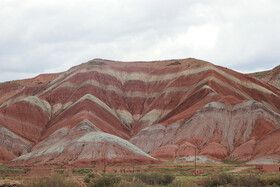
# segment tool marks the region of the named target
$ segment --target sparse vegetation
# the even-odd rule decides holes
[[[93,187],[104,187],[115,186],[120,183],[121,179],[121,178],[114,175],[104,175],[104,176],[97,178],[88,186]]]
[[[80,168],[82,169],[72,169],[72,173],[75,174],[87,174],[92,172],[92,169],[84,168]]]
[[[57,173],[63,174],[64,173],[64,169],[59,169],[57,168],[53,170]]]
[[[230,159],[226,159],[222,160],[223,163],[233,165],[241,165],[245,163],[243,162],[238,161],[238,159],[236,158],[232,158]]]
[[[89,173],[84,179],[85,184],[86,183],[90,183],[92,179],[94,179],[95,178],[93,173]]]
[[[207,187],[216,186],[244,186],[249,187],[254,186],[280,186],[280,175],[254,174],[241,173],[237,174],[233,174],[221,173],[221,171],[218,171],[208,175],[192,176],[182,176],[176,177],[170,174],[152,173],[123,174],[119,174],[99,175],[95,176],[91,173],[86,175],[83,179],[84,184],[89,187],[98,187],[117,186],[121,187],[130,186],[173,186],[188,187],[203,186]],[[47,187],[52,186],[56,187],[73,186],[79,186],[73,181],[69,180],[70,178],[63,177],[62,175],[54,176],[35,179],[28,183],[24,183],[24,186],[29,186],[33,187],[42,186]]]
[[[251,74],[247,74],[256,78],[260,78],[264,77],[268,72],[269,74],[269,71],[261,71],[263,72],[250,73]]]
[[[106,65],[106,63],[102,61],[96,61],[92,60],[94,61],[89,61],[88,64],[93,65]]]
[[[214,175],[204,180],[203,183],[204,186],[209,186],[209,187],[222,185],[231,184],[232,184],[234,179],[233,175],[225,174],[221,173],[223,174]]]
[[[174,61],[176,62],[173,62],[167,65],[168,66],[174,65],[178,65],[182,64],[178,61]]]
[[[167,185],[172,183],[175,178],[175,177],[169,174],[166,174],[162,175],[164,174],[154,173],[150,174],[146,173],[140,173],[135,176],[146,184],[151,185]]]
[[[3,166],[0,166],[0,173],[6,173],[4,174],[13,173],[20,173],[24,171],[22,168],[15,168]]]
[[[198,185],[194,182],[189,181],[185,180],[176,180],[178,181],[174,181],[172,184],[172,187],[198,187]]]
[[[90,178],[89,177],[85,177],[84,180],[85,183],[89,183],[90,182]]]
[[[24,184],[24,186],[33,187],[75,187],[78,185],[75,182],[68,180],[65,178],[61,176],[57,175],[52,175],[51,177],[47,177],[36,179],[32,179],[34,180],[27,182],[29,183]]]
[[[265,185],[261,178],[257,175],[246,175],[242,176],[235,176],[234,185],[243,186],[253,187],[258,186],[265,186]]]
[[[42,186],[71,186],[88,186],[92,187],[101,186],[114,186],[118,187],[139,186],[178,186],[182,187],[209,186],[280,186],[280,174],[269,174],[260,172],[254,167],[250,170],[248,169],[232,173],[226,173],[234,168],[242,166],[245,167],[243,163],[233,163],[234,159],[231,160],[224,160],[224,164],[197,163],[197,169],[198,173],[194,175],[195,168],[193,163],[178,163],[168,162],[160,164],[154,164],[138,166],[108,166],[107,174],[103,174],[102,170],[102,166],[91,168],[78,168],[72,169],[74,175],[66,175],[62,172],[66,169],[60,168],[53,169],[57,176],[54,175],[50,177],[32,178],[30,179],[30,175],[24,173],[24,169],[20,168],[13,168],[0,166],[0,171],[2,171],[0,178],[6,184],[11,184],[19,182],[24,186],[29,186],[33,187]]]
[[[280,186],[280,175],[279,174],[277,175],[271,176],[263,178],[262,180],[265,185]]]
[[[89,175],[88,173],[88,178],[94,178],[94,174],[90,173]]]
[[[203,181],[203,186],[210,186],[208,187],[215,186],[225,186],[223,185],[232,186],[244,186],[248,187],[265,186],[279,186],[280,184],[280,177],[279,175],[270,177],[260,177],[262,176],[256,174],[244,175],[237,175],[229,174],[221,173],[223,174],[213,175]]]

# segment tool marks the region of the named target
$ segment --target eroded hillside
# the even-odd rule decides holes
[[[1,159],[4,161],[14,159],[11,164],[18,165],[43,165],[47,164],[62,165],[90,165],[97,164],[106,159],[110,164],[121,163],[156,163],[160,157],[171,159],[193,155],[196,147],[199,154],[215,160],[232,159],[252,161],[270,157],[276,160],[280,158],[280,145],[278,135],[280,131],[280,94],[279,90],[252,77],[196,59],[189,59],[146,62],[132,62],[128,63],[96,59],[72,68],[65,72],[57,74],[41,75],[33,79],[3,83],[0,86],[0,130]]]

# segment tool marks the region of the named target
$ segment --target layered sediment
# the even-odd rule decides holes
[[[193,156],[195,152],[212,160],[234,159],[245,161],[255,160],[270,155],[280,155],[280,146],[277,142],[277,137],[280,126],[280,91],[273,86],[250,76],[246,75],[200,60],[189,58],[189,59],[146,62],[119,62],[100,59],[96,59],[74,67],[65,72],[54,74],[40,75],[32,79],[7,82],[0,84],[0,161],[10,161],[14,165],[96,165],[105,161],[111,164],[125,164],[154,163],[162,159],[177,159],[181,157]]]

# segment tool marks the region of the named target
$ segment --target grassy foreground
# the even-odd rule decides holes
[[[274,175],[269,177],[265,177],[258,175],[244,175],[222,174],[215,175],[208,177],[203,178],[199,177],[195,180],[187,177],[185,178],[177,178],[170,174],[162,174],[156,173],[146,174],[140,173],[142,174],[125,175],[109,174],[95,177],[94,174],[92,177],[88,176],[84,176],[83,184],[65,177],[61,176],[56,176],[54,175],[48,178],[41,178],[37,180],[33,180],[28,182],[22,185],[36,187],[46,186],[55,187],[55,186],[60,187],[82,186],[97,187],[117,186],[121,187],[130,186],[176,186],[180,187],[205,186],[247,186],[251,187],[260,186],[280,186],[280,175]]]
[[[131,166],[119,166],[105,167],[73,168],[67,173],[65,168],[53,168],[53,175],[35,176],[25,172],[25,170],[21,168],[12,168],[0,166],[0,185],[7,184],[17,186],[44,187],[85,186],[89,187],[96,186],[114,186],[118,187],[135,186],[178,186],[182,187],[203,186],[273,186],[280,186],[280,173],[272,174],[264,173],[260,172],[253,167],[245,167],[241,164],[198,164],[196,171],[193,164],[194,163],[182,164],[177,164],[169,162],[169,163],[151,165]],[[235,172],[231,172],[240,167],[246,168],[241,171]]]

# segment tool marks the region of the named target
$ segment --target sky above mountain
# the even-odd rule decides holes
[[[94,58],[100,58],[125,61],[177,59],[192,57],[204,60],[242,72],[252,72],[270,69],[280,64],[280,0],[231,0],[227,1],[219,0],[140,0],[46,0],[0,0],[0,82],[32,77],[42,73],[50,73],[64,71],[73,66],[90,60]]]

